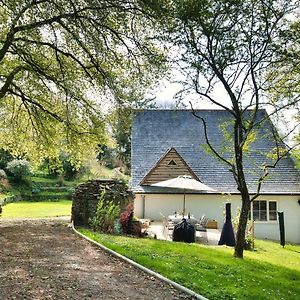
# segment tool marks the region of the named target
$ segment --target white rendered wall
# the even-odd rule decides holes
[[[241,208],[241,203],[240,196],[236,195],[196,195],[186,194],[186,213],[190,212],[195,218],[200,219],[202,215],[206,215],[209,218],[217,220],[219,229],[221,230],[224,220],[224,210],[226,202],[231,202],[232,210],[232,218],[236,216],[238,208]],[[182,212],[183,208],[183,194],[144,194],[146,195],[137,194],[134,203],[134,212],[137,217],[142,218],[140,217],[148,218],[152,220],[162,220],[161,214],[167,216],[175,212]],[[297,202],[300,197],[298,196],[282,196],[276,195],[274,196],[261,196],[256,200],[273,200],[277,201],[277,207],[278,211],[284,211],[285,225],[286,241],[297,243],[300,243],[300,206]],[[255,222],[255,236],[258,238],[265,238],[275,240],[279,240],[279,226],[278,221],[271,221],[269,222]],[[143,213],[143,206],[144,208],[144,216]],[[145,200],[143,201],[143,196]]]

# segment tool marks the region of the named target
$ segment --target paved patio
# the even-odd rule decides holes
[[[217,229],[207,229],[206,232],[202,231],[196,231],[196,242],[197,242],[209,245],[217,245],[220,237],[221,232]],[[170,230],[168,233],[164,227],[162,222],[151,222],[149,227],[148,230],[149,235],[153,236],[156,235],[157,239],[166,240],[172,241],[172,233]]]

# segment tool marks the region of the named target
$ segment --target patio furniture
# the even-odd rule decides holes
[[[210,220],[209,218],[204,215],[200,218],[199,224],[198,222],[195,226],[197,232],[198,231],[205,231],[207,230],[207,226]]]
[[[180,222],[184,219],[189,223],[192,225],[195,225],[197,223],[197,219],[195,217],[187,215],[183,215],[185,216],[178,214],[172,214],[174,215],[169,215],[168,218],[169,221],[175,223],[173,224],[178,224]]]
[[[163,226],[163,230],[168,236],[170,233],[169,231],[173,232],[174,226],[175,225],[174,222],[167,217],[161,213],[159,214],[162,216]]]

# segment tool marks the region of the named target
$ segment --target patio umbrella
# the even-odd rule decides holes
[[[161,187],[177,189],[183,189],[184,193],[183,206],[183,216],[185,213],[185,192],[186,190],[205,191],[215,191],[215,190],[197,180],[194,179],[190,176],[186,175],[182,175],[172,179],[170,179],[153,184],[151,186],[157,187]]]

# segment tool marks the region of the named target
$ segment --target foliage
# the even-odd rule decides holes
[[[7,179],[7,177],[6,172],[2,169],[0,169],[0,179]]]
[[[289,125],[290,132],[295,136],[295,143],[300,144],[300,133],[299,129],[300,117],[300,66],[300,20],[298,16],[290,26],[288,29],[282,31],[281,33],[284,39],[283,41],[284,45],[278,45],[276,53],[279,62],[276,68],[270,67],[267,76],[269,84],[269,93],[273,100],[273,105],[278,105],[278,103],[284,103],[292,107],[293,109],[292,113],[287,117],[282,114],[280,115],[282,124]],[[294,151],[296,157],[300,155],[300,150],[299,147]]]
[[[110,116],[110,123],[112,127],[113,138],[115,139],[117,146],[116,150],[117,152],[117,158],[122,162],[126,172],[126,174],[130,173],[131,153],[131,137],[132,115],[132,109],[123,107],[117,107]]]
[[[30,156],[31,160],[39,163],[46,157],[57,158],[62,150],[70,154],[78,164],[95,152],[98,144],[104,142],[106,138],[103,110],[117,102],[140,98],[143,93],[156,79],[157,75],[163,67],[164,55],[151,40],[153,22],[151,15],[144,11],[142,1],[86,0],[79,1],[63,0],[44,1],[24,0],[3,0],[0,10],[0,97],[1,129],[0,136],[1,144],[10,149],[12,154]]]
[[[120,215],[120,221],[122,229],[124,233],[130,233],[132,225],[133,217],[133,205],[134,204],[130,203],[126,206],[126,208]]]
[[[22,160],[17,159],[10,161],[7,165],[7,169],[14,178],[15,180],[19,181],[24,180],[26,176],[30,175],[30,165],[28,161],[26,160]]]
[[[120,103],[114,108],[110,112],[108,116],[108,121],[110,126],[112,130],[112,136],[116,144],[116,157],[119,162],[119,167],[121,167],[122,172],[126,174],[126,175],[130,175],[131,159],[131,131],[133,118],[135,109],[139,109],[152,108],[154,107],[153,99],[149,98],[144,99],[143,101],[139,101],[138,99],[131,95],[131,106],[126,103]]]
[[[70,180],[74,179],[78,176],[79,172],[79,170],[75,168],[77,167],[73,165],[72,166],[72,162],[70,156],[65,154],[61,154],[60,157],[60,159],[62,162],[63,175],[66,180]]]
[[[98,145],[99,152],[97,156],[98,161],[103,165],[110,169],[112,169],[116,167],[117,166],[116,161],[116,156],[115,149],[112,148],[104,144],[100,144],[102,145]]]
[[[34,202],[30,202],[24,201],[6,204],[3,208],[2,218],[42,218],[49,217],[66,216],[70,216],[71,212],[71,208],[72,202],[69,200],[62,200],[54,202],[52,201]]]
[[[94,217],[93,217],[89,220],[89,224],[92,229],[96,231],[106,232],[110,233],[114,232],[115,226],[115,220],[119,218],[120,212],[120,205],[115,203],[111,200],[112,201],[106,201],[105,198],[105,191],[102,191],[101,197],[99,201],[97,206],[97,210]]]
[[[0,149],[0,169],[5,169],[7,165],[8,162],[13,160],[14,158],[10,152],[6,150],[2,149]]]
[[[9,189],[10,185],[8,179],[2,178],[0,178],[0,192],[2,192],[6,193]]]
[[[197,244],[176,243],[151,239],[133,238],[95,233],[81,228],[80,232],[111,249],[164,276],[210,299],[235,299],[239,300],[254,299],[298,299],[300,294],[300,288],[298,283],[300,279],[300,245],[281,247],[279,243],[255,240],[256,251],[245,251],[245,257],[244,261],[234,259],[231,254],[232,250],[225,246],[209,246]]]
[[[275,106],[273,100],[267,92],[269,84],[266,78],[269,70],[277,68],[279,62],[277,53],[280,46],[284,47],[288,41],[281,33],[288,29],[291,22],[290,16],[298,9],[298,1],[257,1],[253,0],[211,1],[185,0],[163,1],[158,0],[149,2],[149,7],[161,22],[161,30],[157,39],[166,41],[175,50],[179,49],[177,57],[169,57],[175,63],[179,64],[186,79],[183,83],[183,90],[178,94],[179,100],[192,93],[198,94],[197,106],[201,105],[205,100],[221,109],[226,110],[233,121],[233,125],[231,129],[232,142],[231,146],[233,157],[228,157],[219,150],[219,145],[211,144],[209,134],[206,130],[208,121],[202,118],[193,111],[193,115],[201,121],[205,130],[207,144],[214,156],[226,164],[236,183],[237,188],[242,197],[242,204],[234,256],[242,258],[246,226],[251,202],[259,196],[264,181],[269,175],[269,170],[275,167],[281,159],[288,155],[292,149],[286,145],[273,127],[267,135],[273,141],[275,157],[271,160],[267,157],[258,168],[257,184],[255,194],[250,196],[248,184],[246,180],[247,168],[245,164],[245,155],[251,147],[258,131],[264,123],[269,122],[268,117],[261,115],[261,108],[270,107],[270,115],[274,117],[288,107],[287,102],[278,102]],[[216,97],[221,93],[216,93],[217,89],[222,91],[222,98]]]
[[[299,32],[300,26],[300,22],[299,18],[294,19],[288,28],[284,28],[281,32],[282,39],[278,41],[278,44],[276,48],[276,53],[279,63],[275,66],[278,68],[269,68],[268,77],[269,87],[269,91],[274,98],[273,99],[275,105],[280,101],[292,101],[296,106],[298,102],[294,100],[299,98],[299,76],[300,72],[299,63],[300,55],[299,45],[300,47],[299,40],[300,36]]]
[[[49,175],[55,178],[63,177],[67,180],[73,180],[77,178],[84,170],[84,166],[75,162],[71,155],[67,153],[63,152],[61,152],[57,158],[45,158],[43,162],[40,166],[39,169],[47,171],[48,175]]]
[[[253,232],[254,228],[254,221],[252,221],[248,219],[246,227],[245,235],[244,248],[245,250],[249,250],[254,249],[254,237]],[[240,215],[240,208],[238,208],[236,216],[232,219],[232,222],[235,235],[237,234],[238,227],[239,223]]]

